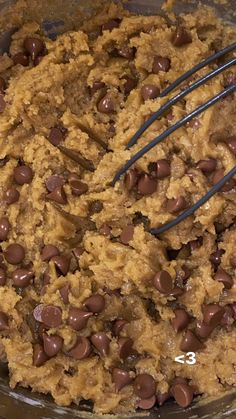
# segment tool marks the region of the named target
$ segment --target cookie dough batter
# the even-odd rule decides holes
[[[0,57],[0,264],[0,340],[2,361],[8,363],[12,389],[18,384],[38,392],[51,394],[57,404],[65,406],[85,400],[91,400],[97,413],[119,413],[160,406],[172,396],[180,406],[187,407],[195,396],[222,395],[226,390],[236,386],[236,226],[236,186],[234,178],[191,217],[158,238],[149,233],[150,228],[158,227],[171,220],[185,208],[190,206],[236,164],[236,102],[234,93],[179,130],[144,156],[113,188],[110,184],[117,170],[139,149],[184,115],[236,81],[235,67],[193,92],[152,125],[131,150],[125,150],[127,143],[144,121],[166,101],[158,94],[179,76],[203,59],[236,40],[236,28],[224,26],[211,10],[202,7],[194,14],[181,16],[173,23],[160,16],[136,16],[111,3],[103,11],[77,31],[65,33],[53,41],[45,37],[37,23],[28,22],[13,34],[9,54]],[[190,365],[175,362],[175,358],[188,352],[195,352],[196,362]],[[198,72],[192,80],[215,68],[215,64]]]

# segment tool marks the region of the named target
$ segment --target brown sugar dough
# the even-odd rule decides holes
[[[182,24],[192,41],[177,47],[171,40],[176,29],[159,16],[134,16],[113,4],[82,26],[82,31],[67,32],[53,41],[43,35],[37,22],[28,22],[13,35],[9,55],[0,56],[0,75],[7,84],[1,94],[7,107],[0,115],[0,200],[0,232],[3,236],[0,258],[0,339],[1,359],[8,361],[11,388],[20,385],[45,394],[50,393],[57,404],[65,406],[85,400],[92,400],[96,413],[120,413],[134,410],[138,406],[150,406],[162,397],[169,397],[178,377],[183,378],[178,391],[187,391],[190,404],[192,393],[219,396],[236,385],[235,370],[235,323],[236,319],[235,184],[212,198],[191,217],[158,238],[152,236],[148,230],[170,221],[176,214],[171,209],[180,196],[190,206],[209,190],[217,170],[227,173],[235,164],[235,126],[236,120],[235,93],[208,110],[187,126],[181,128],[137,162],[134,169],[113,188],[110,183],[118,169],[145,144],[183,116],[217,93],[236,77],[234,68],[188,95],[184,102],[177,103],[169,113],[154,123],[131,150],[125,150],[128,141],[144,121],[166,101],[154,92],[162,90],[192,66],[235,40],[236,28],[223,25],[210,9],[203,8],[190,15],[182,15]],[[36,63],[29,59],[29,66],[14,65],[12,56],[23,51],[25,39],[34,37],[44,44],[43,55]],[[23,164],[32,170],[32,180],[20,184],[16,182],[15,169]],[[196,365],[177,364],[173,359],[186,351],[196,352]],[[164,65],[165,71],[156,71],[153,65]],[[213,66],[199,72],[199,76],[210,70]],[[183,406],[182,402],[173,390],[177,402]]]

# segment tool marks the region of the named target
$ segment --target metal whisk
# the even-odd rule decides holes
[[[202,113],[210,107],[236,90],[236,83],[234,83],[187,115],[151,141],[132,157],[116,174],[112,182],[113,186],[128,170],[133,164],[141,158],[149,151],[164,140],[171,134],[194,118]],[[133,147],[144,132],[159,118],[177,102],[202,85],[219,74],[236,64],[236,56],[190,85],[185,89],[169,100],[144,123],[131,139],[126,148],[127,150]],[[159,228],[155,228],[150,231],[153,235],[158,235],[167,231],[181,222],[191,215],[203,205],[227,183],[236,173],[236,166],[235,166],[200,199],[193,205],[178,216],[172,221],[165,224]],[[212,55],[188,71],[180,77],[173,83],[160,93],[159,97],[165,97],[191,76],[201,69],[205,67],[219,58],[235,50],[236,50],[236,43],[234,43],[229,46]]]

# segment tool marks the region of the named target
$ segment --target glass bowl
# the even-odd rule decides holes
[[[31,392],[29,389],[24,389],[19,387],[13,390],[8,386],[8,370],[6,364],[0,364],[0,418],[9,419],[17,418],[20,419],[57,419],[61,418],[66,419],[103,419],[107,417],[115,419],[123,419],[127,418],[138,419],[195,419],[199,418],[210,419],[218,419],[229,418],[236,419],[236,390],[232,390],[217,398],[208,398],[196,401],[189,407],[185,409],[181,408],[174,402],[170,401],[166,403],[160,408],[155,408],[150,412],[139,411],[133,414],[112,415],[102,416],[92,413],[90,404],[85,402],[79,406],[75,404],[68,408],[56,406],[51,397]],[[41,19],[43,29],[53,38],[59,33],[63,32],[64,24],[68,18],[73,12],[74,8],[78,6],[87,14],[92,14],[94,11],[94,0],[66,0],[66,9],[64,6],[64,17],[63,15],[62,0],[47,0],[46,15],[44,7],[38,11]],[[210,0],[204,0],[200,3],[206,5],[215,7],[220,17],[229,24],[236,24],[235,0],[222,1]],[[163,2],[162,0],[128,0],[126,7],[133,12],[144,14],[157,14]],[[16,28],[12,27],[6,21],[6,30],[0,29],[0,54],[7,52],[12,34]],[[186,12],[190,12],[201,2],[194,0],[176,0],[174,9],[177,13]],[[7,7],[12,4],[15,0],[0,0],[0,13]],[[80,22],[78,18],[77,25],[78,29]],[[30,19],[30,13],[26,18]],[[58,8],[56,2],[60,3]]]

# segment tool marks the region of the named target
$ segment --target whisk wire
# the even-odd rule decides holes
[[[201,105],[196,109],[177,122],[177,123],[170,127],[161,134],[153,139],[153,140],[146,145],[133,156],[117,173],[112,182],[113,187],[120,178],[121,176],[125,174],[130,167],[137,161],[153,148],[167,138],[171,134],[191,120],[199,115],[225,97],[232,93],[236,90],[236,83],[228,87],[205,103]]]
[[[236,50],[236,42],[234,42],[234,43],[219,51],[198,64],[178,78],[169,86],[161,92],[160,96],[163,97],[170,93],[172,91],[188,78],[201,69],[205,67],[225,55],[235,50]]]
[[[131,139],[127,145],[126,149],[130,149],[137,141],[141,136],[155,121],[180,100],[199,87],[218,75],[232,66],[236,64],[236,58],[233,58],[224,64],[193,83],[184,90],[172,98],[167,102],[156,112],[147,120],[135,134]]]
[[[174,227],[187,218],[192,215],[193,215],[196,210],[197,210],[202,206],[212,197],[235,175],[236,175],[236,166],[234,166],[232,170],[229,172],[215,185],[200,199],[193,205],[173,220],[168,223],[167,223],[159,228],[155,228],[150,231],[152,234],[157,236]]]
[[[222,91],[216,95],[171,126],[147,144],[133,156],[119,170],[116,174],[112,182],[112,187],[127,171],[131,166],[153,148],[167,138],[171,134],[202,113],[212,106],[232,93],[236,90],[236,83],[233,83]],[[199,87],[229,68],[236,64],[236,57],[234,57],[188,86],[188,87],[169,100],[145,122],[130,140],[126,148],[129,149],[134,146],[143,133],[160,117],[175,104],[180,100]],[[200,199],[173,220],[158,228],[154,228],[149,231],[154,235],[159,235],[178,225],[181,222],[190,216],[203,205],[229,181],[232,177],[236,175],[236,165]],[[236,43],[234,43],[212,55],[185,73],[169,86],[161,92],[160,97],[164,97],[176,89],[179,85],[201,69],[205,67],[219,58],[235,50],[236,48]]]

